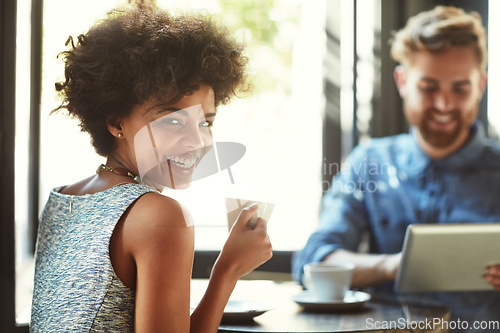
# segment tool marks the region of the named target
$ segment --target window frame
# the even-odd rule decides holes
[[[0,266],[2,270],[0,277],[0,330],[6,332],[28,332],[28,325],[18,325],[16,321],[15,300],[16,271],[15,266],[15,210],[14,201],[15,185],[14,181],[15,171],[14,159],[15,147],[15,93],[16,71],[16,28],[17,0],[5,0],[0,3],[0,51],[2,55],[1,59],[0,72],[1,81],[0,87],[0,177],[2,185],[0,191],[0,208],[1,212],[0,233]]]

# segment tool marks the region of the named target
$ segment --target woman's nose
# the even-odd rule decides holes
[[[190,124],[187,128],[184,138],[184,144],[194,149],[198,149],[206,146],[211,144],[212,138],[211,134],[209,129],[205,127],[201,127],[197,124]]]

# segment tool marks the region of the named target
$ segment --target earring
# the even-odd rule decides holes
[[[118,133],[117,136],[118,138],[122,138],[123,136],[123,134],[122,133]]]

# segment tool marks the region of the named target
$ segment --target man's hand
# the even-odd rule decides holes
[[[383,261],[381,267],[384,273],[384,274],[389,281],[394,281],[396,278],[397,274],[400,264],[402,256],[402,252],[394,254],[388,255],[387,255]]]
[[[492,265],[488,267],[488,271],[485,275],[486,282],[487,280],[496,290],[500,291],[500,264],[496,265]]]
[[[395,280],[401,259],[401,253],[391,254],[371,254],[357,253],[342,249],[338,249],[326,257],[324,261],[345,261],[354,263],[356,267],[353,275],[351,287],[360,288],[377,285],[386,282]]]

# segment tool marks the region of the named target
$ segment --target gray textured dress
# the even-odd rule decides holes
[[[98,193],[79,196],[61,194],[58,188],[51,191],[49,198],[41,216],[37,241],[34,287],[30,330],[34,333],[44,332],[134,332],[134,310],[135,292],[124,285],[116,275],[111,264],[109,253],[109,242],[113,231],[121,216],[134,201],[144,194],[156,191],[150,187],[134,184],[123,184]]]

